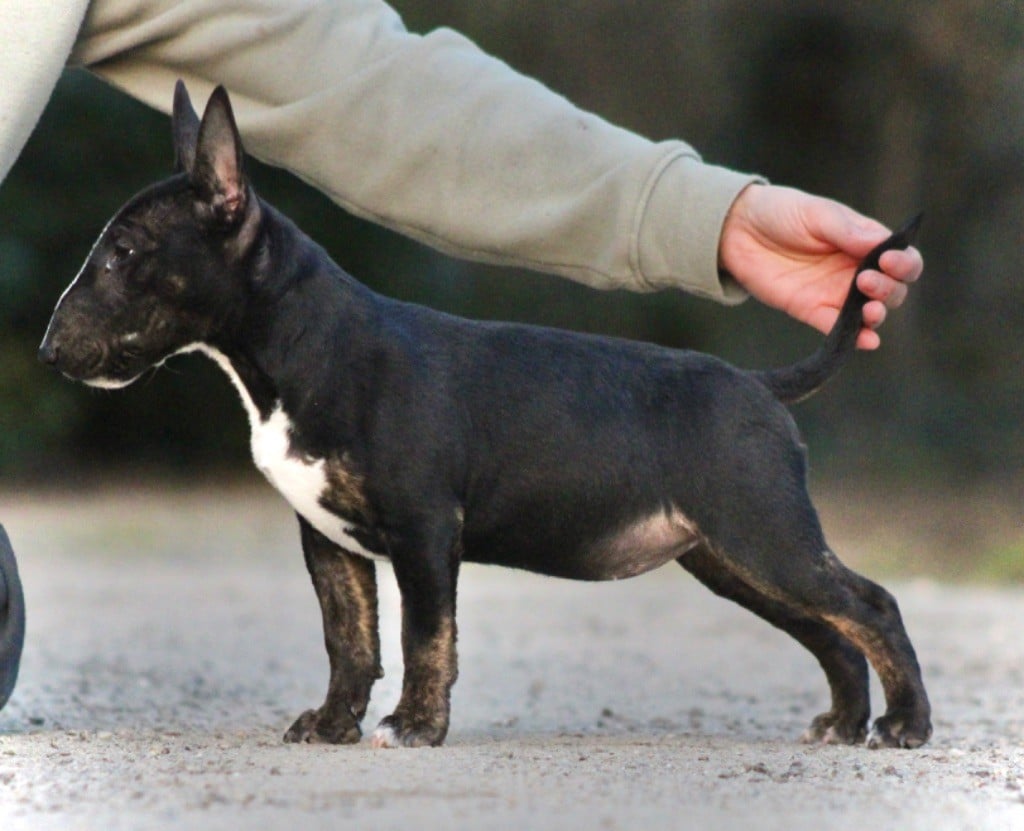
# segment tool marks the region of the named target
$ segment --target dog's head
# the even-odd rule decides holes
[[[173,118],[175,175],[140,192],[115,214],[97,240],[81,270],[59,300],[39,350],[39,358],[71,378],[99,387],[123,387],[171,356],[207,343],[239,316],[244,305],[245,272],[260,226],[260,207],[244,176],[242,147],[227,94],[220,86],[211,95],[201,122],[180,80],[175,91]]]

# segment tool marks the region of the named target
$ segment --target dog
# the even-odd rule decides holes
[[[451,689],[456,679],[456,585],[460,562],[490,563],[578,580],[611,580],[638,575],[674,560],[708,587],[790,634],[819,660],[831,688],[831,709],[811,721],[806,741],[914,748],[931,736],[930,707],[915,654],[892,595],[843,566],[827,545],[805,486],[805,453],[786,403],[813,393],[853,352],[865,297],[853,286],[837,323],[815,355],[789,368],[747,372],[704,354],[525,325],[466,320],[378,295],[349,276],[291,222],[255,194],[245,175],[243,149],[227,93],[218,86],[200,119],[179,81],[173,105],[174,175],[138,193],[112,218],[54,310],[38,356],[70,378],[101,388],[122,388],[176,354],[200,351],[218,363],[236,387],[249,417],[254,462],[297,512],[303,553],[321,607],[330,672],[325,703],[300,715],[283,737],[290,742],[357,743],[372,685],[381,675],[374,558],[390,560],[401,595],[404,674],[400,701],[371,734],[374,747],[441,745],[449,730]],[[868,660],[881,678],[888,710],[869,727]],[[916,226],[913,222],[869,254],[861,268],[877,268],[881,252],[910,245]]]

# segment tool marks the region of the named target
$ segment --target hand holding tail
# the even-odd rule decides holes
[[[837,320],[823,343],[816,353],[803,361],[788,367],[755,373],[760,381],[765,384],[778,399],[786,403],[793,403],[807,397],[816,391],[843,366],[855,349],[863,326],[864,309],[870,298],[860,289],[860,275],[876,271],[882,258],[889,252],[907,250],[915,240],[923,215],[919,213],[867,253],[858,266]]]
[[[724,224],[720,244],[720,266],[755,298],[827,334],[837,319],[857,264],[888,236],[885,226],[839,203],[786,187],[751,185],[736,200]],[[894,249],[858,277],[858,285],[867,298],[857,344],[860,349],[875,349],[881,342],[875,329],[884,321],[888,309],[896,308],[907,298],[908,286],[920,276],[924,264],[919,252],[912,248]]]

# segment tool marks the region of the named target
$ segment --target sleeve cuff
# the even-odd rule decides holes
[[[740,303],[748,294],[727,274],[719,271],[718,250],[722,225],[732,204],[741,191],[750,184],[766,181],[760,177],[706,164],[686,148],[667,156],[652,175],[636,224],[634,262],[641,282],[651,289],[677,288],[727,304]]]

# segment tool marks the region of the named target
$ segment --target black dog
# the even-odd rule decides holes
[[[215,90],[200,122],[179,83],[172,120],[178,174],[139,193],[113,217],[53,314],[39,357],[72,378],[100,387],[122,387],[175,354],[199,349],[217,361],[237,386],[251,422],[254,462],[298,512],[304,554],[323,613],[330,678],[325,704],[300,716],[284,737],[288,741],[356,742],[373,682],[380,674],[374,556],[391,560],[402,598],[404,675],[401,699],[372,735],[375,746],[441,744],[448,730],[450,690],[456,678],[455,582],[461,561],[499,564],[567,578],[601,580],[631,577],[675,559],[714,591],[743,605],[803,643],[821,663],[831,687],[833,709],[813,720],[806,739],[850,743],[865,739],[869,712],[866,655],[882,679],[888,707],[867,739],[872,746],[918,747],[930,737],[930,709],[915,656],[893,599],[886,591],[847,570],[829,550],[805,488],[805,459],[793,420],[781,403],[811,394],[848,357],[861,324],[862,295],[854,289],[838,323],[817,356],[786,370],[747,373],[705,355],[520,325],[473,322],[377,296],[345,273],[288,220],[256,196],[244,177],[241,144],[225,90]],[[909,245],[909,228],[879,247],[864,264],[875,268],[881,251]]]

